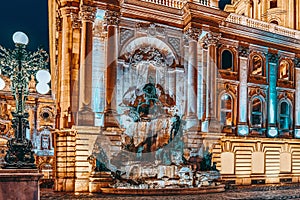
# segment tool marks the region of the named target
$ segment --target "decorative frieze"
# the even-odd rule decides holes
[[[154,37],[158,35],[162,35],[165,36],[166,34],[166,28],[162,26],[158,25],[154,23],[144,23],[140,22],[136,24],[136,27],[137,31],[146,33],[148,37]]]

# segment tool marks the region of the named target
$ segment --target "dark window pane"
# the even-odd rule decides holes
[[[231,52],[232,51],[226,50],[225,49],[222,53],[222,69],[228,70],[232,70],[233,62],[233,56]]]
[[[281,105],[281,110],[280,114],[284,114],[288,115],[289,113],[288,103],[286,102],[282,102]]]
[[[251,120],[252,125],[253,125],[257,126],[262,124],[262,116],[259,114],[252,114],[252,122]]]
[[[270,3],[270,8],[277,8],[277,0],[271,0]]]

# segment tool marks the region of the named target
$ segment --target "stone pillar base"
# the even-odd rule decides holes
[[[268,137],[273,137],[271,138],[278,137],[278,128],[276,127],[268,127],[267,133]]]
[[[221,126],[220,122],[214,119],[210,119],[208,120],[204,120],[206,121],[202,122],[202,132],[212,132],[216,133],[221,132]]]
[[[77,125],[82,126],[94,126],[95,116],[94,112],[90,111],[92,110],[86,109],[82,109],[84,110],[79,111],[77,115]]]
[[[0,171],[0,199],[6,199],[39,200],[40,198],[40,192],[39,181],[40,179],[43,175],[38,172],[38,170],[34,169],[3,169],[1,170]]]
[[[294,131],[294,138],[300,138],[300,129],[296,128]]]
[[[117,113],[115,112],[117,111],[111,110],[107,110],[106,112],[105,110],[104,117],[104,127],[115,127],[115,128],[119,127],[119,124],[116,118]]]
[[[90,180],[89,185],[89,192],[101,192],[101,188],[105,188],[109,187],[110,186],[108,185],[113,183],[113,180],[111,176],[111,172],[92,172],[89,179]]]
[[[245,136],[249,135],[249,129],[248,125],[238,125],[237,128],[238,129],[237,132],[239,136]]]
[[[74,182],[74,178],[57,178],[55,181],[55,189],[53,190],[57,191],[72,192],[74,192],[75,186]]]

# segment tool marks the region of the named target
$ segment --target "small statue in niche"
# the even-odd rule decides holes
[[[30,93],[36,92],[36,83],[35,79],[33,75],[31,75],[31,80],[29,81],[28,88]]]

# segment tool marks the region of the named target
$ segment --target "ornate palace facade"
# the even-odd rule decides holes
[[[182,140],[184,144],[183,156],[186,160],[212,152],[212,160],[221,174],[221,179],[239,184],[248,184],[260,182],[277,183],[285,181],[300,182],[300,119],[299,115],[300,103],[300,43],[299,0],[279,1],[256,0],[250,1],[232,1],[232,5],[227,5],[224,11],[219,9],[217,0],[184,1],[180,0],[59,0],[49,2],[50,42],[50,56],[52,80],[52,93],[56,102],[55,159],[55,189],[61,191],[99,191],[98,179],[94,175],[94,164],[90,156],[96,157],[104,152],[107,159],[102,161],[107,167],[123,169],[128,172],[137,169],[139,176],[143,176],[143,169],[139,162],[131,162],[127,168],[124,163],[119,166],[113,161],[125,148],[134,150],[134,154],[156,152],[170,140],[174,126],[167,120],[173,116],[179,116],[184,122]]]

